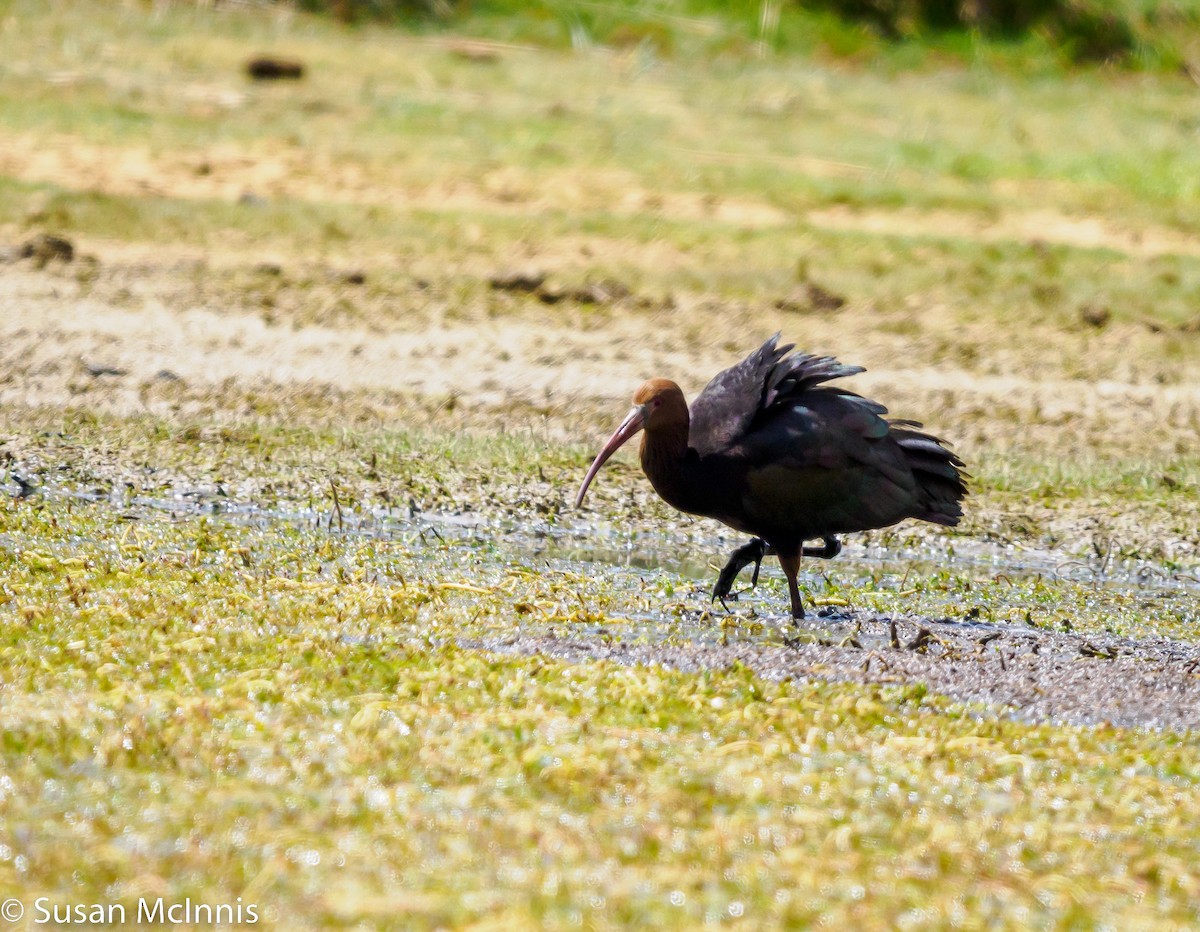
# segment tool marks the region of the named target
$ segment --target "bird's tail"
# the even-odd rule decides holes
[[[890,433],[900,446],[917,482],[920,493],[920,506],[923,510],[912,516],[920,519],[947,526],[957,525],[962,517],[962,500],[968,493],[966,481],[968,477],[962,460],[949,449],[942,440],[919,430],[921,423],[894,419],[890,424]]]

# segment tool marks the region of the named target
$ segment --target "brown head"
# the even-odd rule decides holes
[[[649,437],[659,434],[681,432],[686,446],[686,439],[689,420],[688,408],[683,393],[675,382],[661,378],[654,378],[643,383],[634,395],[633,407],[596,457],[586,475],[576,499],[576,507],[580,506],[591,482],[605,462],[625,443],[644,429]]]

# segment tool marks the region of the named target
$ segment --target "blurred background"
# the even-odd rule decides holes
[[[1200,321],[1200,98],[1196,69],[1198,6],[1188,2],[645,2],[641,3],[125,2],[6,1],[0,7],[0,230],[7,249],[0,269],[2,401],[215,416],[286,409],[288,417],[402,417],[416,409],[486,422],[501,409],[548,418],[553,437],[581,439],[562,415],[606,407],[651,373],[673,376],[689,391],[772,332],[870,369],[863,386],[960,433],[972,454],[1060,447],[1179,451],[1181,429],[1193,430]]]

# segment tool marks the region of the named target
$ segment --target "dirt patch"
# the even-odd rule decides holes
[[[778,227],[793,221],[793,215],[768,203],[747,198],[645,189],[633,173],[614,169],[569,168],[535,173],[508,166],[487,171],[476,180],[414,180],[404,166],[350,161],[337,151],[283,145],[278,142],[247,146],[220,143],[200,151],[153,150],[148,147],[102,145],[67,136],[0,134],[0,175],[27,182],[50,183],[67,190],[140,197],[151,196],[232,202],[248,198],[376,205],[385,204],[419,210],[527,214],[551,211],[599,209],[620,216],[646,214],[678,221],[711,220],[746,229]]]
[[[985,241],[1041,242],[1090,249],[1107,249],[1135,256],[1179,255],[1200,257],[1200,239],[1170,229],[1118,227],[1105,218],[1067,215],[1054,210],[1010,211],[993,220],[980,215],[943,210],[926,212],[905,209],[882,211],[858,210],[841,206],[808,212],[807,221],[818,227],[883,235],[971,239]]]
[[[160,250],[152,263],[144,250],[85,242],[77,245],[86,257],[100,249],[99,271],[87,261],[39,270],[27,260],[0,265],[0,302],[21,312],[0,317],[0,403],[32,406],[84,405],[109,412],[175,414],[188,399],[200,399],[231,384],[271,394],[319,390],[383,400],[390,395],[454,398],[465,408],[484,411],[532,405],[583,430],[578,414],[591,402],[604,402],[616,418],[635,387],[652,374],[673,377],[691,394],[781,324],[778,311],[740,308],[686,296],[656,307],[543,305],[535,296],[502,294],[505,306],[488,308],[486,271],[479,282],[479,306],[463,306],[416,289],[369,295],[330,270],[319,285],[295,285],[296,300],[331,309],[329,324],[302,323],[279,306],[252,310],[257,297],[219,291],[239,269],[204,263],[199,252]],[[847,308],[786,327],[784,335],[813,351],[830,351],[869,370],[847,385],[886,402],[897,416],[916,417],[956,442],[963,455],[1054,448],[1066,455],[1185,454],[1200,420],[1200,384],[1133,384],[1118,378],[1089,381],[1012,373],[985,374],[949,365],[931,366],[919,356],[923,341],[869,327],[870,309]],[[338,316],[336,308],[374,301],[360,313]],[[731,313],[745,316],[740,328],[727,327]],[[94,376],[99,369],[123,370],[120,376]]]
[[[726,645],[655,645],[586,638],[520,636],[471,641],[468,646],[506,654],[541,655],[576,662],[602,659],[625,664],[654,664],[687,671],[723,668],[739,663],[770,679],[809,679],[870,684],[925,684],[930,691],[963,702],[997,706],[1006,714],[1021,720],[1062,724],[1183,729],[1200,728],[1200,647],[1166,640],[1133,640],[1104,635],[1075,635],[1037,629],[908,618],[898,622],[894,646],[886,617],[865,617],[854,634],[837,616],[831,616],[823,629],[819,618],[803,629],[810,637],[871,639],[887,643],[874,648],[798,642],[791,646]]]
[[[0,402],[35,406],[85,401],[118,414],[146,410],[143,385],[165,369],[199,390],[230,380],[279,386],[325,385],[348,391],[406,391],[431,395],[470,394],[474,404],[499,404],[514,398],[626,395],[650,372],[684,370],[684,361],[654,341],[640,340],[633,321],[615,322],[602,333],[547,328],[537,321],[474,322],[380,332],[371,328],[311,326],[296,328],[271,323],[268,316],[200,306],[172,308],[151,297],[130,295],[124,306],[78,293],[74,282],[43,277],[36,271],[9,268],[0,279],[0,299],[26,310],[0,319]],[[98,383],[82,369],[81,362],[127,370],[128,379]]]
[[[709,220],[748,230],[782,227],[798,219],[794,214],[763,200],[691,192],[648,190],[632,172],[610,168],[570,168],[532,173],[510,165],[485,172],[476,180],[413,180],[411,167],[349,160],[337,151],[283,145],[273,139],[269,145],[216,144],[200,151],[153,150],[148,147],[101,145],[65,135],[0,134],[0,174],[27,182],[51,183],[67,190],[83,190],[115,195],[234,201],[247,197],[333,203],[390,204],[421,210],[528,214],[551,211],[601,210],[619,216],[649,215],[683,222]],[[1200,239],[1169,228],[1118,226],[1107,218],[1065,214],[1057,210],[1007,211],[998,217],[948,210],[870,209],[836,206],[807,212],[803,219],[817,227],[885,235],[949,237],[988,241],[1042,242],[1091,249],[1109,249],[1135,256],[1179,255],[1200,257]],[[868,173],[866,167],[814,159],[790,160],[789,166],[813,177],[860,177]],[[722,163],[721,153],[681,150],[688,158]]]

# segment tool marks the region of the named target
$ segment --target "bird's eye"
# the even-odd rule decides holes
[[[652,408],[656,409],[661,406],[662,401],[661,398],[654,398],[652,401]]]

